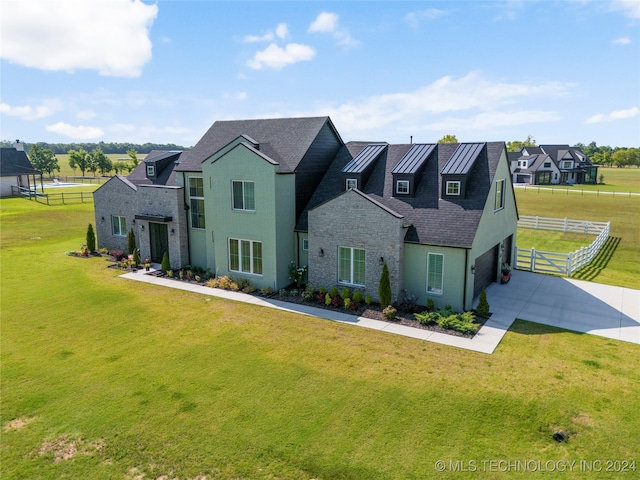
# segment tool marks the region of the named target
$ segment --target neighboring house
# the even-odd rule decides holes
[[[456,310],[470,309],[482,289],[498,279],[501,263],[512,264],[517,224],[517,212],[504,143],[421,144],[395,145],[352,142],[343,148],[312,198],[306,211],[300,218],[297,227],[302,239],[308,246],[309,282],[315,285],[337,284],[360,289],[376,298],[383,262],[389,267],[394,300],[402,301],[407,294],[423,306],[430,297],[439,308],[449,304]]]
[[[0,157],[0,198],[17,194],[19,188],[35,189],[36,185],[36,175],[41,177],[42,173],[40,170],[34,169],[24,149],[23,145],[20,141],[16,141],[13,147],[5,147],[1,148]]]
[[[510,152],[509,157],[513,182],[535,185],[558,184],[597,184],[597,167],[592,164],[584,153],[579,148],[566,145],[541,145],[537,147],[525,147],[519,152]]]
[[[360,290],[376,299],[383,263],[389,266],[394,301],[402,300],[409,291],[423,306],[429,297],[439,306],[451,305],[456,310],[470,309],[478,292],[499,278],[501,263],[512,263],[517,223],[517,213],[505,145],[501,142],[482,143],[390,145],[386,143],[343,142],[329,117],[217,121],[191,151],[184,152],[168,177],[175,179],[162,185],[151,185],[150,171],[137,169],[127,178],[115,177],[96,192],[96,218],[111,228],[97,236],[101,246],[101,234],[126,246],[127,223],[122,227],[108,215],[123,217],[125,222],[135,219],[143,257],[148,239],[140,235],[153,223],[164,224],[176,232],[167,238],[172,266],[188,264],[210,269],[216,274],[248,279],[255,286],[277,290],[290,285],[289,270],[291,265],[308,265],[308,282],[317,287],[347,287]],[[166,197],[166,209],[160,209],[159,195],[155,190],[176,190]],[[122,212],[118,214],[108,203],[119,204]]]
[[[127,178],[118,174],[98,188],[94,193],[96,231],[99,248],[121,249],[127,254],[129,230],[133,229],[142,259],[148,258],[155,262],[161,262],[164,252],[169,254],[172,267],[177,268],[189,263],[186,218],[184,211],[184,188],[176,183],[175,167],[182,152],[151,151],[136,167]]]

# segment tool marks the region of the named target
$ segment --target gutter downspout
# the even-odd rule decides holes
[[[465,249],[465,271],[463,287],[463,309],[467,311],[466,304],[467,283],[468,281],[468,261],[469,249]]]

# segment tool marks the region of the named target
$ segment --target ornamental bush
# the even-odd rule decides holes
[[[355,290],[353,294],[353,301],[356,303],[361,303],[363,299],[363,296],[361,291],[357,290]]]
[[[383,309],[383,316],[388,320],[394,320],[396,315],[397,311],[393,306],[389,305]]]
[[[489,314],[490,308],[488,302],[487,303],[486,291],[483,289],[480,294],[479,301],[479,302],[476,308],[476,313],[479,315],[484,316],[488,316]]]
[[[391,290],[390,277],[388,267],[386,262],[384,262],[381,276],[378,291],[381,306],[386,307],[391,304],[392,294]]]
[[[136,249],[136,241],[135,234],[133,228],[129,231],[128,238],[128,254],[133,254],[135,249]]]
[[[162,258],[161,265],[161,270],[165,272],[168,272],[171,268],[168,252],[165,251]]]
[[[86,240],[87,250],[90,252],[94,252],[96,248],[96,239],[93,227],[91,223],[89,223],[86,236]]]

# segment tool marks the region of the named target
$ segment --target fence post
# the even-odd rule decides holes
[[[531,251],[531,263],[530,261],[531,266],[531,270],[532,272],[535,271],[536,261],[535,263],[536,255],[535,248],[532,248]]]
[[[572,262],[573,252],[572,252],[568,254],[567,253],[566,266],[566,272],[567,276],[571,277],[572,273]]]
[[[567,232],[568,220],[565,216],[564,223],[563,231],[566,233]]]

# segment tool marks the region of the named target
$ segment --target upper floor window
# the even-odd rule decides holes
[[[127,236],[126,221],[126,217],[122,216],[115,216],[115,214],[112,218],[113,235],[118,236]]]
[[[495,203],[495,209],[496,211],[504,208],[505,196],[505,180],[501,179],[496,182]]]
[[[189,177],[189,184],[190,208],[191,226],[192,228],[205,229],[205,211],[204,196],[203,179],[196,177]]]
[[[409,181],[407,180],[398,180],[396,183],[396,193],[399,194],[409,194]]]
[[[460,181],[447,181],[446,184],[446,194],[449,195],[460,195]]]
[[[569,160],[564,160],[562,163],[562,168],[565,169],[569,169],[573,167],[573,161]]]
[[[366,254],[364,249],[360,249],[348,247],[339,247],[338,258],[338,280],[340,283],[344,283],[356,285],[365,285],[365,276]]]
[[[545,162],[543,165],[544,168],[550,168],[551,166],[551,162]]]
[[[155,176],[155,167],[152,165],[147,165],[146,169],[147,173],[147,176],[150,177]]]
[[[236,210],[255,211],[255,205],[254,182],[250,181],[232,181],[233,203],[233,209]]]
[[[308,251],[309,249],[309,242],[306,238],[302,240],[302,250],[304,251]]]
[[[347,178],[346,181],[346,188],[347,190],[351,189],[355,189],[359,186],[358,185],[357,179],[353,178]]]

